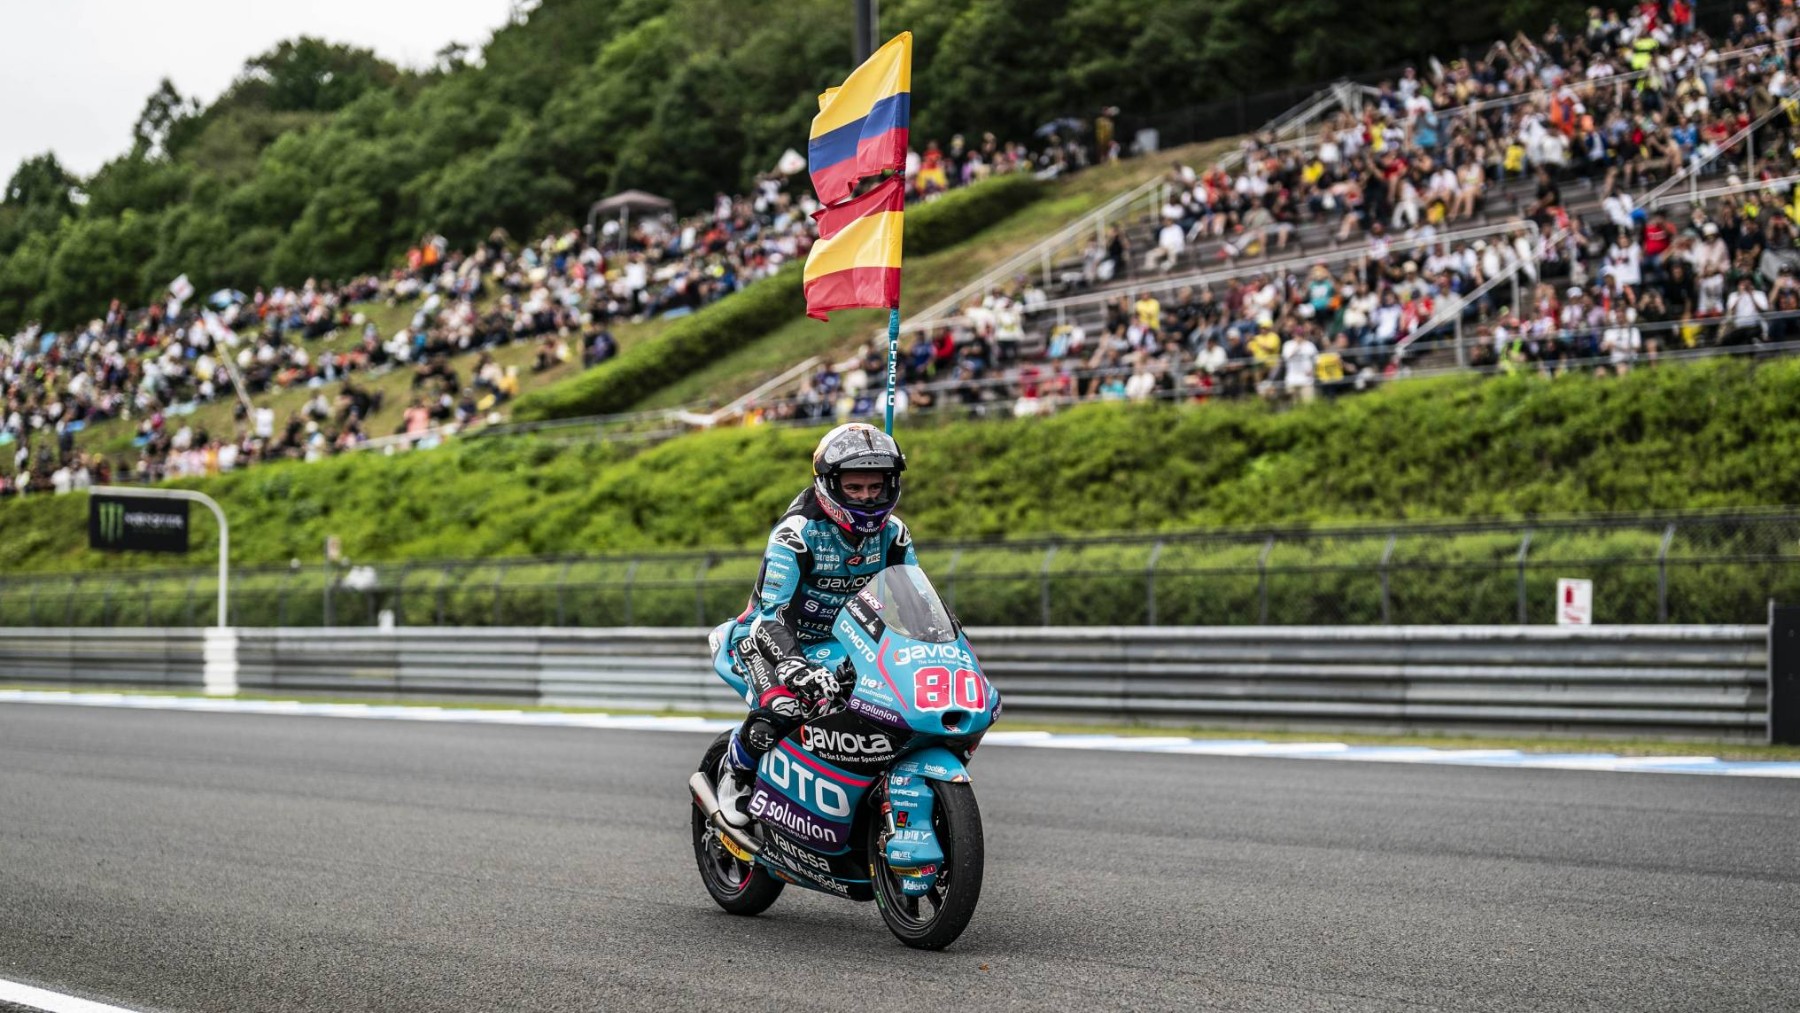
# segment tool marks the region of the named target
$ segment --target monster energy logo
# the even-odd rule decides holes
[[[189,512],[185,501],[155,506],[136,504],[125,498],[96,496],[90,501],[89,526],[90,547],[104,550],[186,552],[188,547],[188,526]]]
[[[124,533],[125,506],[122,502],[106,501],[99,505],[99,523],[101,540],[108,543],[120,541]]]

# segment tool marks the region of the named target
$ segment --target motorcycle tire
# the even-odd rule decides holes
[[[979,899],[983,879],[984,845],[980,813],[971,785],[962,783],[933,782],[932,787],[936,797],[932,822],[945,855],[932,891],[922,898],[906,897],[901,890],[897,877],[888,869],[880,844],[881,820],[870,820],[869,849],[875,897],[885,923],[900,942],[915,949],[940,950],[952,944],[967,927]]]
[[[715,902],[728,913],[750,917],[759,914],[775,902],[786,884],[773,876],[762,865],[737,859],[719,841],[715,830],[697,805],[690,804],[694,849],[702,882]],[[703,755],[699,771],[715,781],[729,741],[730,732],[721,734]]]

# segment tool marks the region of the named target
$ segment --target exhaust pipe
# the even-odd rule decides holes
[[[695,803],[727,842],[728,850],[734,849],[753,857],[761,852],[762,846],[725,820],[711,784],[703,773],[696,772],[690,776],[688,785]]]

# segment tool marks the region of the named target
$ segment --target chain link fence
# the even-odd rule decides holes
[[[1759,623],[1770,599],[1800,599],[1800,513],[1763,512],[1503,523],[1294,528],[1059,540],[939,544],[922,550],[921,561],[963,622],[978,625],[1220,625],[1553,624],[1558,578],[1592,579],[1595,623]],[[706,626],[743,610],[761,562],[757,551],[722,551],[639,555],[427,561],[233,570],[229,589],[234,626],[377,626],[385,617],[405,626]],[[216,573],[197,570],[103,572],[0,579],[0,626],[204,627],[212,621]]]

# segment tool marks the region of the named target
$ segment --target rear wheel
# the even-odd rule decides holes
[[[931,821],[945,856],[931,890],[923,897],[908,897],[902,892],[899,878],[887,866],[879,838],[885,829],[882,819],[870,820],[869,849],[874,890],[884,921],[896,937],[909,947],[935,950],[945,948],[957,939],[970,921],[978,901],[983,878],[984,846],[981,818],[972,787],[965,783],[932,782],[936,798]]]
[[[717,904],[728,913],[750,916],[766,910],[779,897],[785,884],[753,861],[746,861],[733,854],[697,804],[692,809],[692,834],[697,863],[704,886]],[[716,786],[730,734],[726,732],[716,739],[703,756],[699,769]]]

